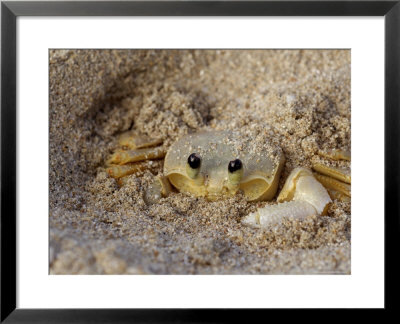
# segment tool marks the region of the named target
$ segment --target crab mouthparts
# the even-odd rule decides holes
[[[227,188],[223,187],[219,190],[211,191],[209,190],[211,189],[207,188],[207,193],[206,197],[207,199],[212,201],[221,199],[229,195],[229,192]]]
[[[227,179],[224,181],[211,180],[211,178],[207,178],[207,179],[204,185],[206,189],[207,195],[211,200],[217,199],[218,197],[236,194],[238,187],[233,188],[229,188],[227,184]]]

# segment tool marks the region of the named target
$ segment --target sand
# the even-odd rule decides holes
[[[189,196],[175,191],[155,204],[146,204],[143,196],[154,176],[163,174],[163,160],[151,162],[145,170],[129,176],[121,188],[105,171],[105,162],[115,148],[118,135],[128,130],[134,130],[151,137],[161,137],[166,149],[179,137],[205,129],[236,130],[253,133],[256,138],[266,138],[283,150],[286,160],[278,192],[291,170],[300,166],[310,168],[312,162],[320,161],[329,165],[350,167],[350,162],[334,161],[317,155],[319,150],[351,149],[350,70],[350,50],[63,50],[51,50],[50,55],[50,157],[50,265],[50,274],[350,274],[351,226],[351,203],[334,200],[325,216],[311,217],[301,221],[284,219],[281,224],[264,229],[255,229],[241,225],[241,219],[258,207],[277,202],[247,202],[242,194],[216,201],[209,201],[204,198]]]

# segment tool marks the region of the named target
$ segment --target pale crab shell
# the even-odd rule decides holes
[[[266,141],[257,147],[252,145],[254,138],[239,131],[212,131],[187,135],[174,143],[169,149],[166,155],[164,165],[164,175],[167,176],[173,186],[182,192],[214,199],[220,196],[227,196],[235,194],[238,190],[242,190],[248,201],[270,200],[274,197],[278,187],[279,179],[285,160],[282,150]],[[241,159],[243,166],[243,175],[239,184],[235,186],[230,185],[228,178],[228,166],[229,162],[236,159]],[[194,179],[189,178],[186,171],[188,156],[193,153],[200,154],[201,162],[199,176]]]

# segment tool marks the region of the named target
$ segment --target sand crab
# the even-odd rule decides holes
[[[268,142],[263,138],[255,138],[239,131],[210,131],[186,135],[177,141],[167,150],[162,147],[160,139],[153,139],[130,132],[122,135],[119,141],[121,149],[115,152],[107,162],[108,166],[107,171],[109,175],[117,179],[144,169],[146,160],[164,159],[164,176],[157,176],[144,197],[148,203],[154,203],[162,196],[166,196],[171,190],[171,185],[179,191],[213,200],[223,196],[230,196],[242,191],[248,201],[272,200],[277,192],[280,176],[285,162],[285,158],[281,148]],[[277,204],[259,208],[242,219],[243,224],[255,227],[264,227],[278,222],[284,217],[303,218],[307,216],[325,214],[332,199],[349,199],[351,178],[349,171],[331,167],[319,163],[313,165],[314,172],[305,168],[295,168],[288,177],[277,199]],[[350,153],[338,150],[320,153],[328,158],[350,160]]]

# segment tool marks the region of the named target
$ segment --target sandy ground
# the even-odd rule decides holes
[[[346,50],[125,50],[50,50],[50,184],[50,274],[350,274],[351,203],[334,200],[325,216],[311,217],[301,221],[285,220],[279,225],[264,229],[254,229],[241,224],[241,219],[258,207],[277,202],[248,203],[241,194],[222,200],[210,201],[175,191],[155,204],[146,204],[143,195],[154,175],[163,174],[163,160],[155,161],[143,171],[128,177],[121,188],[105,171],[105,162],[115,148],[117,135],[131,129],[152,137],[162,137],[165,149],[183,135],[205,129],[226,129],[253,132],[256,137],[264,137],[281,147],[287,158],[278,191],[292,169],[299,166],[310,167],[312,161],[350,167],[349,162],[337,162],[318,156],[318,150],[341,149],[350,150],[351,143],[350,122],[350,51]]]

